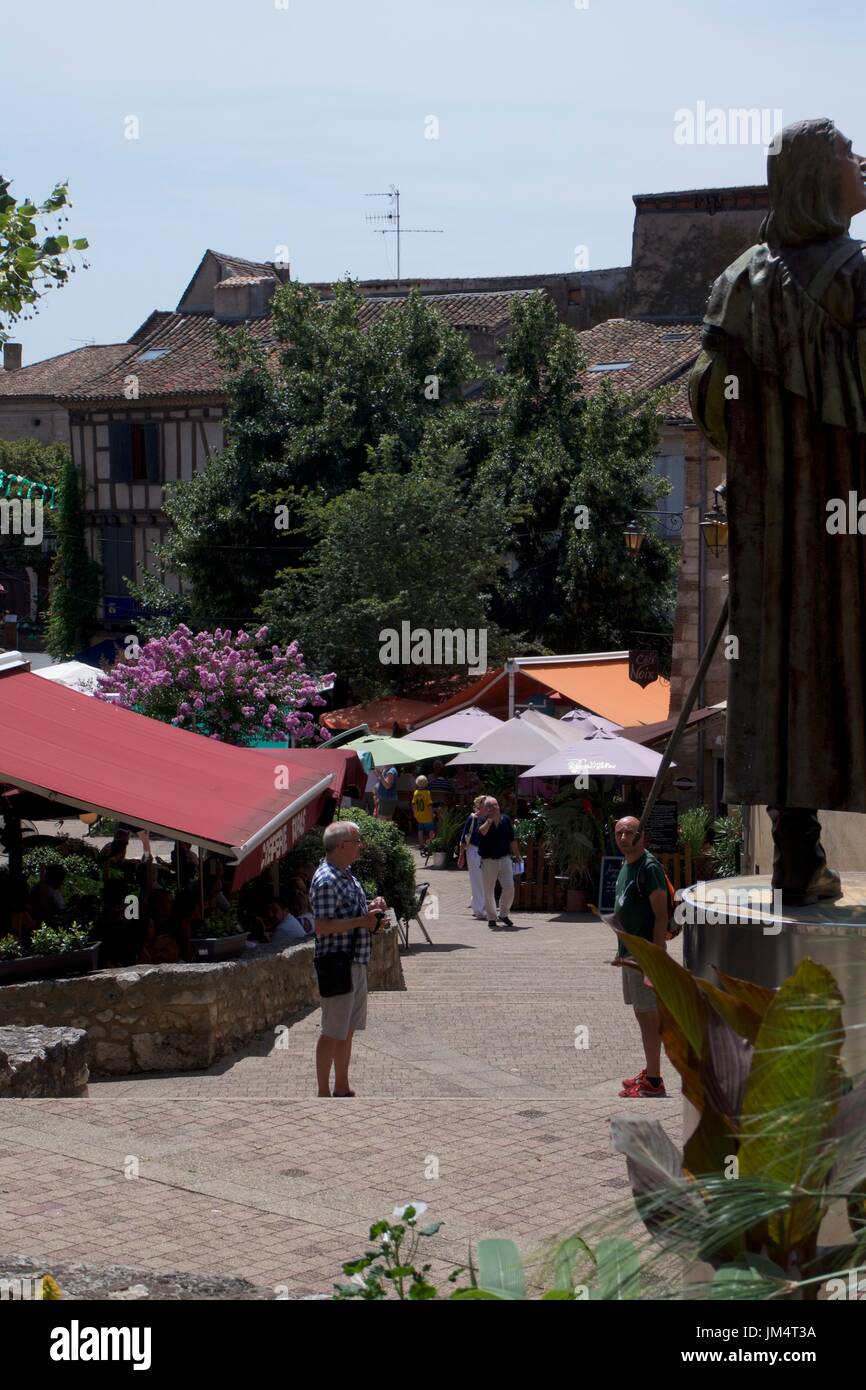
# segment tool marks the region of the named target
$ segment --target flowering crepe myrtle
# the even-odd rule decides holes
[[[98,697],[171,724],[229,743],[244,743],[255,740],[276,742],[293,737],[300,742],[320,738],[313,709],[326,703],[316,692],[316,681],[304,668],[304,658],[295,641],[284,649],[275,644],[266,647],[269,631],[264,625],[254,633],[224,629],[194,633],[183,624],[167,636],[153,638],[140,647],[136,659],[119,662],[101,681]]]

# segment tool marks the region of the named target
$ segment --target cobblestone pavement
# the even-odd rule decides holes
[[[325,1291],[339,1274],[340,1261],[362,1251],[368,1225],[401,1202],[422,1199],[445,1224],[428,1248],[438,1274],[465,1259],[469,1241],[489,1235],[511,1235],[531,1260],[557,1235],[609,1233],[616,1213],[627,1223],[631,1214],[624,1160],[610,1151],[608,1120],[613,1113],[658,1117],[677,1141],[682,1103],[670,1068],[668,1100],[619,1100],[620,1080],[643,1065],[634,1014],[622,1004],[619,972],[612,970],[613,936],[598,920],[516,913],[517,932],[491,931],[468,912],[466,874],[427,871],[440,915],[427,923],[433,947],[413,928],[413,947],[404,957],[406,992],[371,994],[367,1031],[357,1037],[351,1075],[357,1098],[334,1107],[314,1097],[313,1059],[319,1011],[302,1015],[204,1072],[93,1081],[87,1100],[5,1101],[0,1106],[0,1248],[57,1260],[109,1261],[162,1271],[234,1275],[295,1293]]]

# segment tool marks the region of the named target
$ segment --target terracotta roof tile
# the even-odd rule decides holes
[[[426,295],[421,296],[426,304],[437,309],[452,326],[467,330],[477,329],[492,331],[506,327],[510,319],[512,298],[516,297],[524,298],[540,291],[523,289],[506,292],[480,292]],[[406,296],[382,296],[365,298],[360,310],[360,324],[365,328],[380,318],[390,305],[403,305],[406,301]]]
[[[577,335],[588,365],[580,377],[584,394],[591,397],[602,389],[602,383],[608,380],[618,391],[642,392],[664,384],[675,384],[675,395],[666,417],[673,422],[691,423],[687,387],[688,372],[700,350],[701,325],[693,323],[651,323],[635,319],[613,318]]]
[[[230,333],[244,326],[266,349],[273,345],[273,335],[269,318],[257,319],[242,325],[222,325],[213,317],[165,312],[134,344],[125,345],[124,355],[100,375],[85,382],[78,389],[57,393],[71,401],[112,399],[123,396],[127,376],[134,375],[138,380],[138,400],[168,397],[223,394],[224,389],[224,371],[216,356],[217,333],[221,328]],[[149,352],[160,352],[159,356],[149,360],[142,360]]]
[[[101,346],[87,346],[11,371],[0,370],[0,398],[52,398],[80,388],[88,381],[110,368],[129,351],[129,344],[123,343]]]
[[[221,325],[215,318],[201,314],[155,313],[136,334],[136,341],[122,347],[120,356],[99,375],[56,393],[69,401],[112,399],[123,395],[126,378],[133,373],[138,379],[138,400],[196,395],[221,395],[224,390],[224,374],[215,352],[217,330],[233,332],[244,326],[267,350],[275,346],[270,318],[255,319],[243,324]],[[425,296],[425,302],[435,305],[451,325],[459,328],[494,331],[507,325],[513,294],[482,293]],[[359,321],[363,329],[380,319],[389,305],[405,303],[405,297],[384,297],[365,300],[360,306]],[[143,355],[160,350],[160,356],[143,362]],[[522,296],[538,291],[521,291]]]

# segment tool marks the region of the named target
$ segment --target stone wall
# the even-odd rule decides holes
[[[636,196],[628,306],[628,316],[685,319],[702,317],[712,283],[727,265],[758,240],[759,229],[768,205],[767,186],[756,185],[737,188],[708,189]]]
[[[76,1097],[86,1095],[89,1075],[87,1061],[87,1041],[85,1031],[69,1027],[24,1026],[20,1027],[0,1027],[0,1097],[32,1098],[49,1097]]]
[[[44,1024],[50,1027],[72,1027],[86,1030],[91,1069],[95,1072],[118,1074],[164,1070],[193,1070],[205,1068],[258,1033],[269,1030],[301,1010],[319,1006],[311,941],[282,950],[262,945],[239,960],[207,964],[188,964],[132,967],[61,980],[47,980],[0,986],[0,1026]],[[368,985],[372,990],[405,988],[395,931],[374,938]]]

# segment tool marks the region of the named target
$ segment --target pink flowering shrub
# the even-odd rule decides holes
[[[268,637],[268,627],[261,627],[254,635],[240,630],[234,637],[229,629],[194,634],[183,624],[168,636],[151,639],[141,646],[136,659],[118,663],[100,683],[98,698],[117,697],[112,703],[221,741],[238,744],[256,740],[277,742],[289,737],[302,742],[320,736],[312,709],[325,703],[316,693],[315,680],[305,671],[303,657],[295,641],[284,650],[273,644],[266,655],[261,654]]]

